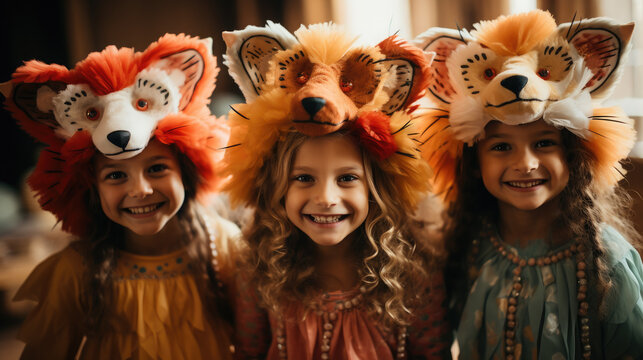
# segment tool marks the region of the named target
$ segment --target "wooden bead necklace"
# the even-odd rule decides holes
[[[323,329],[320,348],[321,350],[320,358],[323,360],[330,360],[330,344],[336,321],[338,317],[338,313],[352,311],[358,309],[364,298],[366,291],[366,287],[362,286],[359,294],[351,299],[335,302],[334,308],[330,311],[324,310],[320,304],[314,305],[314,312],[323,320],[322,329]],[[280,359],[287,359],[286,339],[286,335],[284,327],[284,320],[280,318],[276,332],[277,349]],[[407,328],[401,326],[397,338],[396,359],[406,359],[406,348]],[[328,297],[328,293],[321,296]]]
[[[490,231],[488,235],[491,243],[497,252],[516,266],[513,270],[513,283],[508,299],[505,324],[504,343],[505,359],[510,360],[515,359],[516,318],[516,314],[519,296],[523,287],[521,273],[525,267],[544,267],[575,256],[576,262],[577,297],[578,303],[578,320],[580,324],[580,336],[582,359],[591,359],[590,331],[588,314],[589,304],[587,299],[588,283],[585,258],[583,245],[575,243],[563,250],[540,257],[533,257],[525,259],[510,251],[501,242],[498,237]],[[475,240],[474,245],[474,256],[478,251],[479,241]]]

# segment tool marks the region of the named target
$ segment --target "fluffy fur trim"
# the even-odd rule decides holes
[[[231,129],[231,135],[225,153],[223,175],[229,177],[222,189],[229,193],[231,204],[236,205],[248,203],[257,196],[257,191],[255,182],[257,173],[274,144],[292,127],[288,116],[289,108],[282,105],[291,102],[292,94],[277,90],[260,97],[251,104],[233,105],[234,111],[229,113],[229,121]]]
[[[357,38],[356,37],[350,38],[340,26],[328,22],[326,23],[316,24],[310,25],[307,29],[303,24],[294,34],[300,42],[312,63],[317,63],[332,64],[338,61],[350,48]]]
[[[457,139],[449,122],[449,114],[447,111],[438,109],[430,109],[422,112],[418,117],[416,121],[418,125],[420,148],[422,156],[430,166],[433,171],[433,175],[431,181],[433,192],[446,202],[454,200],[457,193],[455,185],[456,167],[457,160],[461,155],[462,150],[464,143]]]
[[[422,195],[430,190],[430,185],[427,179],[431,178],[432,173],[426,162],[422,160],[420,152],[418,148],[418,140],[415,138],[418,130],[411,117],[402,110],[393,114],[390,118],[390,132],[394,140],[397,147],[397,151],[387,158],[378,162],[380,167],[388,176],[393,178],[397,188],[392,191],[396,192],[396,199],[399,199],[400,206],[404,207],[407,213],[411,214],[415,212]]]
[[[389,117],[381,112],[377,112],[373,111],[360,114],[353,125],[353,130],[356,134],[361,144],[380,161],[388,158],[397,151],[397,146],[390,131],[390,121]]]
[[[501,16],[495,20],[487,21],[482,21],[472,26],[475,28],[470,34],[480,42],[480,43],[494,51],[498,54],[504,56],[513,56],[525,54],[530,51],[553,34],[556,30],[556,24],[554,18],[549,12],[540,10],[532,10],[534,11],[507,16]]]
[[[591,135],[588,141],[584,142],[585,145],[594,156],[596,161],[593,171],[594,183],[598,190],[603,190],[608,189],[616,185],[624,176],[626,172],[619,162],[627,157],[634,144],[636,137],[636,132],[633,127],[633,121],[618,107],[594,109],[593,114],[589,122],[589,130]]]

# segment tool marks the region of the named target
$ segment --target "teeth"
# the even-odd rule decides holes
[[[544,180],[534,180],[536,181],[522,182],[509,181],[508,184],[514,187],[525,188],[527,188],[542,184],[543,182],[544,184]]]
[[[339,221],[341,217],[341,215],[329,216],[322,216],[310,215],[315,223],[334,223]]]
[[[149,213],[159,208],[161,204],[156,204],[154,205],[142,207],[134,207],[128,208],[128,211],[132,213],[133,214],[144,214]]]

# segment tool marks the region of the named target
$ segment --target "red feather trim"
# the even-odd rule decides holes
[[[360,142],[368,151],[376,156],[380,160],[386,159],[397,151],[397,145],[390,131],[390,118],[385,114],[378,111],[371,111],[360,114],[354,123],[353,129]]]

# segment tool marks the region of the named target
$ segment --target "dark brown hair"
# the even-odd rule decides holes
[[[596,160],[592,154],[584,145],[584,140],[563,129],[561,135],[569,173],[569,182],[560,195],[561,218],[559,227],[568,230],[569,239],[578,239],[586,250],[586,256],[590,261],[596,275],[590,279],[598,297],[597,304],[601,304],[606,292],[611,286],[606,260],[605,249],[601,241],[601,226],[605,224],[612,226],[624,236],[637,250],[641,250],[641,238],[632,225],[629,211],[631,199],[623,189],[616,187],[607,191],[599,191],[594,184],[592,170]],[[457,313],[463,304],[469,287],[474,279],[470,279],[468,273],[471,262],[469,256],[473,239],[479,238],[484,222],[496,224],[498,220],[498,208],[497,201],[485,188],[480,177],[476,146],[471,147],[465,146],[456,168],[456,185],[459,190],[457,197],[448,210],[449,220],[445,226],[445,238],[448,254],[446,275],[448,275],[447,288],[457,322]]]
[[[86,275],[86,291],[82,296],[82,302],[86,308],[86,315],[84,323],[86,331],[90,333],[97,330],[106,309],[106,305],[111,301],[111,291],[110,282],[113,271],[118,261],[117,250],[122,247],[125,236],[125,228],[109,219],[103,212],[97,188],[94,184],[86,193],[86,200],[91,217],[93,221],[89,236],[78,241],[73,245],[84,256],[87,262],[88,271]],[[226,306],[217,288],[208,247],[208,237],[205,221],[199,214],[201,210],[196,198],[196,191],[199,184],[202,180],[199,176],[196,167],[188,157],[176,149],[175,145],[170,145],[180,167],[182,181],[185,192],[185,200],[176,215],[179,221],[179,225],[186,235],[177,239],[186,249],[191,267],[194,271],[195,279],[203,297],[204,304],[213,303],[220,307]],[[225,310],[219,314],[229,314]]]

